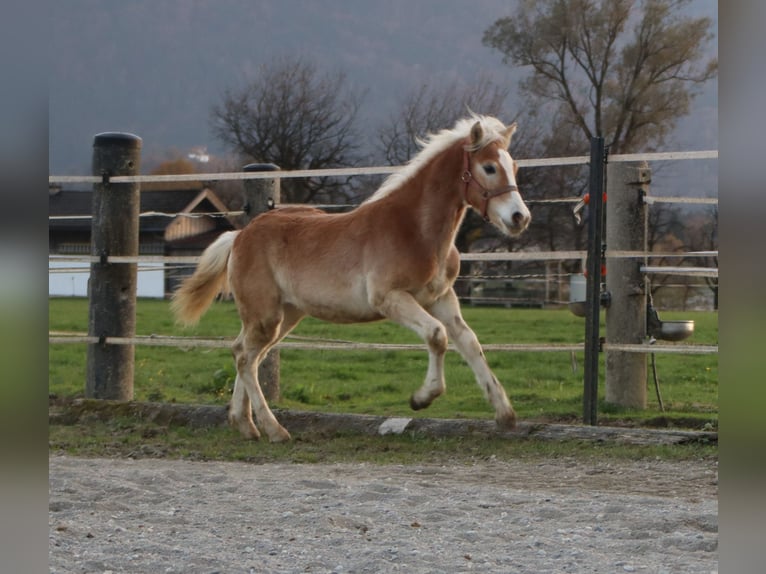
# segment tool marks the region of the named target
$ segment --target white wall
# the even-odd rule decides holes
[[[49,262],[49,296],[68,296],[87,297],[87,285],[90,267],[89,263]],[[164,278],[161,264],[154,264],[142,263],[138,272],[137,287],[137,295],[141,297],[164,298]],[[61,268],[66,271],[54,271]],[[83,271],[74,271],[80,269]]]

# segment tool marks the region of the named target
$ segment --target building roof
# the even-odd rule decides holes
[[[185,189],[142,192],[140,198],[140,213],[148,215],[140,217],[140,232],[163,233],[178,213],[203,212],[220,212],[229,210],[225,204],[211,189],[204,189]],[[52,188],[49,191],[49,231],[90,231],[93,195],[92,190],[64,190]]]

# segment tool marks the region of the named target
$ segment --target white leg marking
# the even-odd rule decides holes
[[[516,415],[504,389],[489,367],[477,337],[464,321],[461,314],[458,300],[454,290],[451,290],[430,308],[430,312],[446,326],[448,334],[458,351],[474,372],[477,383],[490,403],[495,408],[495,417],[499,426],[511,428],[515,426]]]
[[[245,438],[252,439],[258,439],[260,434],[253,421],[252,410],[251,404],[241,377],[237,374],[230,405],[228,417],[230,425],[237,429]]]

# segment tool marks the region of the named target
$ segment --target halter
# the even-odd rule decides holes
[[[490,190],[484,187],[472,174],[469,168],[469,152],[465,150],[464,159],[463,171],[461,175],[461,181],[466,184],[462,194],[465,202],[471,205],[468,196],[469,188],[472,182],[481,190],[481,194],[483,201],[481,212],[482,217],[485,221],[489,221],[487,214],[490,199],[508,193],[519,190],[516,185],[510,185],[500,188],[494,190]]]

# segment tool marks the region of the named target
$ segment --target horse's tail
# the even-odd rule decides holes
[[[171,308],[178,322],[187,325],[193,325],[197,323],[219,293],[228,292],[227,268],[233,242],[239,231],[230,231],[222,234],[210,245],[205,249],[201,256],[197,267],[193,275],[184,280],[180,287],[176,290],[172,297]]]

